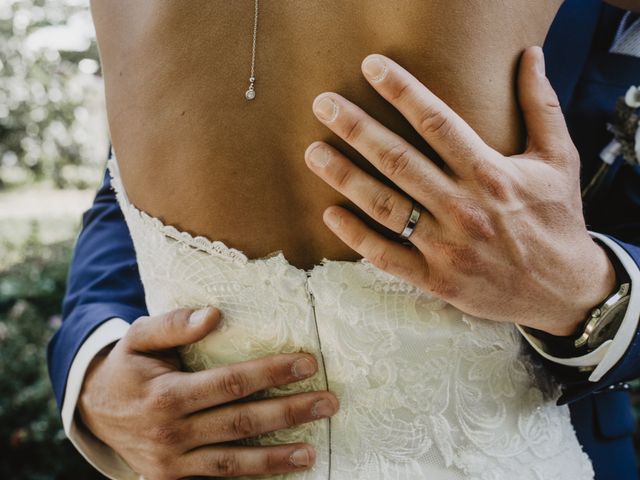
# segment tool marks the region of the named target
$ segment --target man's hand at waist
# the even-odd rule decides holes
[[[317,363],[313,356],[302,353],[279,354],[196,372],[183,372],[177,348],[200,340],[217,328],[220,321],[220,311],[208,308],[203,310],[180,309],[153,317],[142,317],[135,321],[121,339],[95,356],[87,371],[78,401],[77,418],[96,437],[120,455],[132,470],[149,480],[198,476],[230,476],[277,474],[301,471],[311,467],[315,461],[315,451],[312,445],[298,443],[268,446],[243,447],[232,442],[332,416],[338,410],[338,401],[331,392],[305,392],[290,396],[259,400],[250,398],[255,392],[300,381],[317,373]]]

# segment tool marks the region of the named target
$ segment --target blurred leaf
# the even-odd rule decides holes
[[[39,240],[38,228],[34,227],[28,241],[20,247],[22,262],[0,271],[0,452],[0,479],[27,480],[97,479],[102,478],[80,455],[65,437],[48,375],[46,360],[47,343],[59,322],[61,300],[64,293],[66,276],[72,248],[72,240],[50,245],[42,245]]]
[[[87,107],[97,109],[103,117],[102,82],[95,74],[83,72],[79,65],[83,59],[98,61],[98,54],[87,2],[66,0],[14,0],[0,4],[0,189],[18,186],[35,181],[51,181],[59,188],[73,187],[82,188],[94,187],[99,181],[101,168],[106,154],[106,125],[87,122]]]

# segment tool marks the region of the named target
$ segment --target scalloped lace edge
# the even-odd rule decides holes
[[[318,267],[330,264],[362,264],[367,270],[374,271],[379,275],[397,278],[377,268],[368,260],[364,258],[354,261],[323,259],[317,264],[306,270],[292,265],[281,250],[260,258],[250,258],[242,251],[228,246],[222,241],[209,239],[208,237],[199,235],[195,236],[186,231],[182,231],[172,225],[166,224],[158,218],[150,215],[146,212],[137,208],[129,199],[123,184],[115,152],[112,149],[112,154],[107,164],[112,186],[122,209],[127,209],[133,216],[150,225],[163,235],[212,255],[242,264],[278,261],[290,269],[308,274]]]

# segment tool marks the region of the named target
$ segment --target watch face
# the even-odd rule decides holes
[[[598,347],[604,342],[613,338],[617,332],[625,315],[629,301],[629,297],[625,297],[613,306],[611,308],[600,320],[590,336],[588,342],[589,349],[594,349]]]

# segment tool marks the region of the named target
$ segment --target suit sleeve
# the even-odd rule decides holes
[[[83,216],[82,228],[76,243],[67,280],[67,286],[62,309],[62,325],[49,342],[47,356],[50,377],[58,406],[62,409],[66,384],[73,360],[87,338],[102,324],[108,320],[118,318],[130,323],[139,317],[147,314],[144,293],[137,266],[134,247],[124,218],[117,201],[107,173],[91,207]]]
[[[565,2],[559,15],[562,19],[554,24],[546,44],[548,56],[550,80],[558,92],[571,134],[582,159],[581,177],[583,187],[593,177],[602,164],[601,151],[614,137],[606,126],[614,121],[616,101],[624,96],[629,86],[637,84],[640,67],[640,58],[611,53],[625,12],[600,2]],[[640,166],[631,166],[618,159],[610,170],[596,195],[591,197],[584,209],[585,219],[593,237],[604,247],[630,280],[631,294],[625,317],[614,338],[592,353],[589,358],[579,357],[564,360],[565,366],[557,359],[540,357],[549,371],[555,373],[564,386],[564,395],[560,398],[561,403],[573,402],[594,393],[609,390],[625,389],[625,382],[640,377],[640,305]]]
[[[139,317],[147,314],[144,291],[139,275],[134,247],[130,234],[110,181],[108,170],[90,209],[83,215],[81,231],[76,243],[67,281],[67,288],[63,302],[62,325],[50,341],[48,347],[48,367],[56,399],[61,412],[63,427],[68,438],[87,461],[108,478],[122,480],[137,480],[139,477],[116,452],[96,438],[78,419],[76,413],[77,402],[87,368],[91,361],[100,350],[123,337],[130,324]]]

